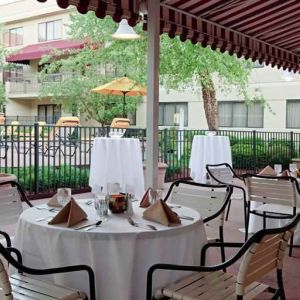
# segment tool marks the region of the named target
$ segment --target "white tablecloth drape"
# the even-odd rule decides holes
[[[251,214],[250,213],[249,226],[249,233],[254,233],[258,231],[259,230],[263,229],[263,217],[258,216]],[[266,222],[266,228],[274,228],[281,227],[285,225],[291,221],[291,219],[281,219],[283,220],[269,219],[267,217]],[[296,245],[300,245],[300,225],[298,225],[294,233],[294,239],[293,244]],[[251,204],[251,208],[252,210],[257,207],[261,205],[262,205],[262,203],[254,201],[252,201]],[[292,214],[292,209],[291,212]]]
[[[182,220],[182,225],[174,227],[168,227],[141,219],[143,210],[139,206],[135,201],[133,220],[151,224],[157,227],[157,231],[143,229],[134,227],[128,223],[126,216],[122,214],[114,215],[109,215],[108,221],[104,222],[99,228],[86,232],[58,226],[49,225],[45,222],[37,222],[36,219],[52,214],[48,211],[31,208],[23,212],[18,222],[15,236],[14,245],[22,252],[25,265],[36,268],[46,268],[78,264],[85,264],[91,266],[95,272],[97,300],[140,300],[145,299],[146,291],[146,275],[150,266],[156,263],[171,263],[176,264],[199,265],[199,260],[201,248],[206,241],[205,228],[198,212],[184,207],[175,209],[179,215],[187,215],[193,217],[194,221]],[[80,273],[52,275],[46,278],[60,284],[88,291],[87,275]],[[154,287],[157,288],[173,281],[184,274],[163,271],[165,272],[157,272],[155,276]],[[83,202],[79,202],[88,215],[89,222],[95,222],[96,216],[93,207],[85,205]]]
[[[92,188],[97,185],[103,187],[103,192],[107,193],[107,183],[120,183],[122,192],[134,192],[137,199],[141,199],[145,191],[144,182],[141,147],[139,139],[129,138],[100,138],[96,138],[93,145],[91,157],[91,166],[90,171],[89,184]]]
[[[232,161],[230,143],[228,136],[194,136],[193,140],[192,147],[191,155],[189,164],[190,172],[190,176],[197,182],[202,183],[206,183],[206,164],[212,164],[227,163],[232,165]]]

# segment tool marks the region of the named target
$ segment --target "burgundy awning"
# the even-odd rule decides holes
[[[53,41],[42,43],[34,44],[26,46],[18,51],[17,53],[7,56],[6,59],[7,62],[20,62],[18,63],[27,62],[31,60],[38,59],[40,59],[43,55],[47,55],[49,54],[55,49],[62,51],[67,54],[70,50],[77,49],[82,49],[84,46],[84,42],[75,41],[69,40],[55,40],[57,41]]]
[[[210,45],[212,49],[219,48],[222,52],[227,51],[231,54],[236,53],[239,57],[241,56],[269,64],[291,70],[299,71],[300,51],[300,2],[296,0],[253,0],[249,1],[241,0],[161,0],[160,6],[161,18],[161,32],[167,32],[171,38],[179,34],[182,41],[189,39],[194,43],[198,42],[205,46]],[[95,11],[98,17],[102,18],[106,15],[111,15],[117,23],[125,17],[133,27],[139,18],[140,3],[152,0],[139,1],[134,0],[57,0],[58,5],[62,8],[66,8],[70,5],[75,5],[80,13],[85,13],[89,10]],[[145,18],[144,29],[147,30],[147,14]],[[47,0],[37,0],[43,2]]]

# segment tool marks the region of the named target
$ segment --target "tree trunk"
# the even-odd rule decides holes
[[[200,75],[200,82],[202,90],[202,94],[204,106],[205,113],[209,131],[214,131],[219,129],[218,114],[218,108],[215,89],[213,81],[209,73],[207,72],[206,72]]]

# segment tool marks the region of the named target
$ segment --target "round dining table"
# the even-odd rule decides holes
[[[206,177],[207,173],[206,168],[206,164],[214,164],[227,163],[232,166],[232,159],[230,143],[228,136],[219,136],[209,135],[205,136],[199,135],[194,135],[193,140],[191,154],[189,163],[190,173],[191,178],[196,182],[202,183],[206,183]]]
[[[97,300],[130,300],[134,299],[139,300],[145,299],[147,272],[150,266],[156,263],[164,263],[194,265],[199,265],[201,248],[207,241],[205,230],[200,214],[193,209],[181,206],[172,209],[180,215],[190,217],[194,220],[181,219],[181,225],[175,226],[167,226],[145,220],[142,216],[144,209],[140,208],[138,202],[133,202],[133,214],[132,219],[137,222],[154,225],[157,230],[147,228],[135,227],[129,223],[126,214],[109,214],[107,221],[102,222],[101,226],[88,231],[74,229],[86,223],[95,223],[98,218],[93,205],[87,205],[87,199],[77,201],[88,215],[88,220],[82,222],[72,228],[66,228],[65,224],[49,225],[47,221],[40,219],[54,216],[56,212],[51,212],[45,209],[29,208],[22,213],[17,224],[14,242],[14,246],[21,251],[25,265],[38,269],[72,265],[83,264],[91,266],[95,272]],[[75,288],[88,292],[88,282],[87,275],[81,272],[53,275],[44,278],[58,284]],[[157,271],[153,285],[154,288],[158,288],[175,280],[186,273],[162,271]]]
[[[142,198],[145,191],[144,182],[143,167],[141,145],[139,139],[134,138],[104,137],[99,137],[94,140],[91,156],[89,183],[90,187],[94,188],[97,186],[101,187],[102,192],[106,194],[108,184],[113,183],[120,183],[121,191],[132,193],[138,198]]]

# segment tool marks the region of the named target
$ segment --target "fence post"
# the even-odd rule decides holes
[[[291,161],[294,156],[295,151],[294,150],[294,134],[292,130],[290,133],[290,147]]]
[[[253,155],[253,170],[255,174],[257,170],[257,156],[256,141],[256,132],[254,129],[252,132],[253,136],[252,137],[253,145],[252,143],[253,147],[252,151]]]
[[[166,127],[163,131],[163,162],[166,163],[168,162],[167,145],[168,145],[168,130]]]
[[[34,123],[34,190],[37,195],[39,192],[39,123]]]

